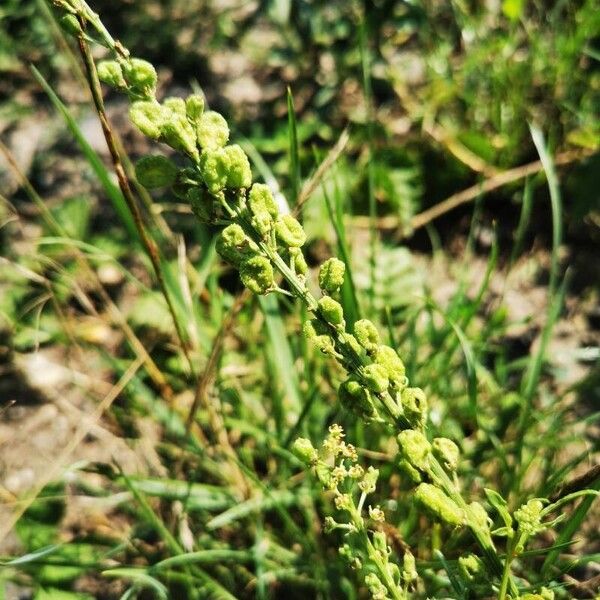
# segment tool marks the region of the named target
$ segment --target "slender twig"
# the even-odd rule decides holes
[[[165,282],[158,247],[146,230],[139,207],[132,190],[127,176],[106,114],[100,85],[93,57],[83,34],[79,34],[78,39],[79,47],[86,69],[88,80],[94,103],[111,156],[113,164],[121,190],[134,220],[135,225],[145,250],[150,259],[158,282],[171,314],[179,341],[192,375],[196,373],[187,348],[187,343]],[[80,17],[80,23],[83,29],[86,21]]]

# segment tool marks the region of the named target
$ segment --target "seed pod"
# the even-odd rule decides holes
[[[373,534],[373,545],[376,550],[380,553],[382,557],[388,556],[388,550],[387,539],[385,533],[381,531],[375,531]]]
[[[157,102],[145,101],[137,101],[132,104],[129,110],[129,117],[133,124],[145,135],[155,140],[160,137],[165,115],[164,110]]]
[[[364,376],[366,383],[370,390],[376,393],[381,393],[387,390],[389,384],[389,380],[385,369],[380,365],[374,363],[364,367]]]
[[[316,463],[318,459],[318,455],[317,451],[313,446],[310,440],[303,438],[297,438],[294,443],[292,448],[294,453],[300,460],[309,465]]]
[[[447,470],[452,472],[457,469],[460,452],[458,446],[450,439],[441,437],[433,439],[432,448],[434,454]]]
[[[121,66],[116,60],[106,60],[98,63],[97,70],[98,78],[104,83],[116,88],[125,88],[127,84],[124,78]],[[72,17],[74,15],[67,15]]]
[[[215,149],[225,146],[229,138],[229,129],[225,118],[220,114],[214,111],[208,111],[203,113],[197,122],[196,132],[198,144],[204,149]]]
[[[479,579],[484,570],[482,561],[474,554],[467,554],[459,557],[458,562],[459,572],[464,580],[469,583]]]
[[[339,399],[343,407],[353,412],[364,418],[370,419],[377,415],[371,394],[362,384],[355,379],[351,377],[341,384],[338,391]]]
[[[248,199],[248,203],[251,211],[255,214],[267,211],[274,220],[278,217],[279,211],[277,204],[269,187],[266,184],[256,183],[251,187]]]
[[[292,215],[284,215],[276,220],[275,228],[278,239],[289,247],[300,247],[306,242],[306,235],[302,226]]]
[[[426,483],[420,483],[415,492],[415,500],[432,516],[452,526],[457,527],[463,524],[465,520],[463,512],[457,504],[441,490],[432,484]]]
[[[135,172],[138,182],[145,187],[149,189],[153,189],[172,185],[175,181],[177,176],[177,167],[167,158],[161,155],[149,155],[138,160],[135,166]]]
[[[71,14],[68,14],[59,19],[59,25],[66,33],[75,37],[79,36],[82,32],[81,24],[75,15]]]
[[[420,388],[406,388],[401,391],[400,402],[406,416],[413,426],[422,428],[425,424],[427,420],[428,405],[425,392]]]
[[[205,150],[201,153],[200,158],[199,166],[205,185],[212,193],[216,193],[226,186],[230,164],[228,154],[221,148],[217,148],[210,150]]]
[[[187,117],[186,110],[186,105],[185,100],[179,97],[168,97],[163,101],[162,105],[166,108],[172,111],[172,112],[181,116]]]
[[[344,281],[345,264],[334,256],[324,262],[321,266],[319,272],[319,286],[323,292],[334,293],[342,286]]]
[[[191,94],[185,101],[186,110],[186,114],[189,120],[197,126],[200,119],[204,111],[205,102],[204,101],[204,97],[200,94]]]
[[[232,264],[237,265],[245,258],[245,253],[247,249],[249,240],[241,227],[237,224],[231,224],[224,228],[217,239],[216,248],[219,255]]]
[[[431,450],[431,445],[426,438],[421,432],[414,430],[408,429],[401,432],[397,437],[400,448],[400,457],[405,459],[415,468],[421,471],[426,471],[429,464],[429,457]]]
[[[402,581],[407,585],[408,585],[414,582],[418,579],[418,574],[416,568],[416,563],[414,555],[409,551],[411,550],[406,550],[403,557]]]
[[[337,301],[328,296],[323,296],[318,302],[320,313],[327,322],[333,325],[341,325],[344,323],[343,308]]]
[[[302,252],[299,248],[290,248],[289,251],[291,260],[293,264],[295,272],[300,275],[306,274],[308,270],[308,266],[306,262],[305,258]]]
[[[362,347],[368,352],[373,352],[377,347],[379,345],[380,339],[378,330],[372,322],[366,319],[358,320],[354,325],[354,334]]]
[[[213,222],[215,218],[215,198],[206,190],[200,186],[196,186],[188,189],[186,196],[186,200],[189,202],[193,212],[201,223],[207,224]]]
[[[401,459],[398,463],[399,468],[413,484],[417,484],[422,481],[422,477],[420,472],[412,466],[412,464],[406,459]]]
[[[400,358],[395,350],[389,346],[383,345],[377,345],[373,353],[373,360],[384,368],[391,382],[398,387],[406,385],[405,367],[403,362]]]
[[[169,115],[165,119],[161,127],[161,136],[164,141],[173,148],[184,152],[197,161],[200,157],[196,145],[196,138],[193,127],[190,124],[185,115],[171,110]]]
[[[157,82],[157,74],[155,69],[152,64],[144,60],[136,58],[132,58],[122,62],[122,68],[124,77],[128,84],[139,91],[149,94],[154,92]]]
[[[227,154],[229,161],[229,167],[227,181],[227,187],[233,189],[250,187],[252,180],[252,173],[247,155],[239,145],[235,144],[224,147],[224,150]]]
[[[265,294],[274,286],[274,274],[272,266],[268,259],[262,256],[255,256],[242,262],[240,269],[240,277],[244,285],[253,292],[257,294]]]

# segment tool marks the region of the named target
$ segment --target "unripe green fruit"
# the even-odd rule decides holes
[[[162,103],[163,107],[164,107],[179,115],[187,117],[186,110],[186,106],[185,102],[182,98],[178,97],[167,97]]]
[[[171,113],[165,118],[160,131],[162,139],[173,148],[184,152],[195,160],[198,160],[199,154],[196,144],[196,138],[194,130],[184,113],[170,109],[166,107],[162,109]]]
[[[215,199],[207,190],[200,186],[188,188],[186,198],[189,202],[193,212],[200,221],[201,222],[207,224],[213,222],[215,215],[214,207]]]
[[[227,179],[227,187],[235,189],[240,188],[248,188],[252,183],[252,176],[251,169],[247,155],[239,145],[235,144],[224,147],[224,150],[228,157],[229,163],[229,167]]]
[[[144,60],[136,58],[132,58],[122,62],[122,68],[124,77],[128,85],[139,90],[148,93],[153,93],[157,82],[157,74],[155,69],[152,64]]]
[[[203,96],[199,94],[192,94],[185,100],[186,112],[187,118],[197,126],[202,115],[204,111],[205,102]]]
[[[426,471],[429,464],[429,457],[431,450],[431,445],[425,436],[421,432],[414,430],[408,429],[401,432],[397,437],[400,448],[400,454],[401,458],[405,459],[415,468],[422,471]]]
[[[406,384],[405,366],[395,350],[389,346],[383,345],[377,345],[373,352],[373,360],[384,368],[390,381],[399,387]]]
[[[136,178],[140,184],[149,189],[153,189],[172,185],[175,181],[177,176],[177,167],[168,159],[161,155],[151,155],[144,157],[137,161],[135,168]]]
[[[228,154],[221,148],[215,148],[210,150],[205,150],[201,153],[200,158],[199,166],[205,185],[212,193],[216,193],[226,187],[230,164],[230,159]]]
[[[374,351],[380,343],[380,338],[378,330],[372,322],[366,319],[358,320],[354,325],[354,334],[360,345],[368,352]]]
[[[402,390],[400,397],[400,402],[406,416],[414,426],[423,427],[426,422],[428,406],[426,394],[421,388],[406,388]]]
[[[249,244],[249,240],[246,235],[241,226],[237,224],[231,224],[224,228],[217,239],[216,248],[219,255],[232,264],[237,265],[245,258],[244,254]]]
[[[450,439],[441,437],[433,439],[432,448],[434,454],[447,470],[451,471],[455,471],[458,465],[460,453],[458,446]]]
[[[364,378],[369,389],[376,393],[381,393],[387,390],[389,384],[389,380],[385,369],[380,365],[374,363],[364,367]]]
[[[198,144],[204,149],[215,149],[225,146],[229,138],[229,129],[225,118],[220,114],[214,111],[208,111],[203,113],[197,121],[196,132]]]
[[[343,310],[342,306],[335,300],[328,296],[323,296],[318,302],[319,309],[324,319],[329,323],[333,325],[342,325],[344,321]]]
[[[337,258],[333,257],[324,262],[321,266],[319,273],[319,286],[324,292],[331,293],[337,292],[343,284],[345,271],[345,264]]]
[[[465,519],[463,512],[457,504],[441,490],[432,484],[425,483],[421,483],[417,488],[415,492],[415,500],[432,516],[452,526],[456,527],[462,525]]]
[[[149,101],[137,101],[132,104],[129,110],[129,117],[133,124],[145,135],[155,140],[160,137],[165,115],[164,110],[158,103]]]
[[[290,248],[289,250],[292,263],[293,263],[294,269],[297,274],[302,275],[306,274],[308,270],[308,266],[305,259],[304,255],[299,248]]]
[[[297,457],[303,462],[307,464],[314,464],[318,459],[318,455],[317,451],[313,446],[310,440],[303,438],[297,438],[293,444],[292,450]]]
[[[123,75],[121,66],[115,59],[98,62],[97,69],[98,78],[106,84],[116,88],[123,88],[127,85]],[[74,15],[68,15],[72,17]]]
[[[260,294],[265,294],[271,289],[274,284],[274,274],[272,266],[268,259],[262,256],[255,256],[242,262],[240,269],[240,277],[245,286],[255,293]]]
[[[340,385],[338,392],[339,398],[341,403],[346,409],[356,413],[360,416],[367,418],[371,418],[376,415],[376,411],[371,394],[360,382],[353,378],[350,378]]]
[[[255,183],[250,190],[248,198],[248,203],[251,211],[255,214],[267,211],[272,218],[273,219],[277,219],[279,212],[277,204],[269,187],[265,184]]]
[[[275,226],[276,233],[279,240],[289,247],[300,247],[306,242],[306,235],[302,226],[292,215],[284,215],[277,220]]]

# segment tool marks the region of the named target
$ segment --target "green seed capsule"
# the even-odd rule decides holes
[[[121,66],[115,59],[98,62],[97,69],[98,78],[104,83],[116,88],[123,88],[127,85],[123,75]],[[68,15],[72,17],[74,15]]]
[[[421,482],[422,478],[421,474],[418,470],[413,467],[409,461],[405,459],[401,459],[398,463],[399,468],[413,484],[417,484]]]
[[[306,242],[306,235],[302,226],[292,215],[285,215],[276,220],[275,228],[278,239],[288,247],[300,247]]]
[[[418,578],[418,574],[416,568],[416,563],[414,555],[408,550],[406,550],[403,557],[402,581],[407,585],[415,582]]]
[[[468,582],[472,582],[479,578],[479,576],[483,574],[484,569],[482,561],[474,554],[467,554],[459,557],[458,561],[459,571],[463,579]]]
[[[318,302],[320,313],[327,322],[333,325],[342,325],[344,322],[343,307],[336,301],[328,296],[323,296]]]
[[[145,135],[156,140],[160,137],[165,118],[164,109],[158,103],[149,101],[137,101],[132,104],[129,110],[129,117],[133,124]]]
[[[197,126],[202,115],[204,111],[205,102],[203,96],[199,94],[195,94],[188,96],[185,102],[186,114],[189,120]]]
[[[376,416],[377,414],[370,391],[358,381],[351,377],[341,384],[338,391],[340,402],[344,408],[355,413],[364,418],[370,419]]]
[[[247,155],[239,145],[235,144],[224,147],[224,151],[227,153],[229,161],[229,168],[227,180],[227,187],[234,189],[251,187],[252,179],[252,173]]]
[[[272,266],[268,259],[262,256],[255,256],[241,262],[240,275],[243,284],[256,294],[265,294],[274,286],[274,274]]]
[[[164,99],[162,106],[181,116],[187,117],[186,110],[186,106],[185,102],[182,98],[178,97],[171,97]]]
[[[373,360],[384,368],[390,381],[397,387],[401,387],[406,384],[405,366],[395,350],[389,346],[383,345],[377,345],[373,352]]]
[[[150,155],[142,158],[136,163],[135,168],[136,178],[140,184],[149,189],[153,189],[172,185],[175,181],[177,176],[177,167],[168,159],[161,155]]]
[[[248,248],[249,240],[240,225],[236,224],[231,224],[224,228],[217,239],[216,249],[220,256],[232,264],[237,265],[245,258],[245,254]]]
[[[406,388],[402,390],[400,397],[400,402],[406,416],[413,425],[414,426],[423,428],[427,420],[428,408],[427,398],[425,392],[420,388]]]
[[[196,132],[198,144],[204,149],[215,149],[225,146],[229,138],[229,129],[225,118],[220,114],[214,111],[208,111],[203,113],[197,122]]]
[[[318,455],[317,451],[313,446],[310,440],[303,438],[297,438],[294,443],[292,448],[295,455],[303,462],[309,465],[316,463],[318,459]]]
[[[365,381],[370,390],[376,393],[381,393],[387,390],[389,383],[387,373],[384,368],[380,365],[374,363],[364,367],[364,375]]]
[[[230,164],[229,155],[221,148],[215,148],[211,150],[205,150],[201,153],[200,158],[199,166],[205,185],[212,193],[216,193],[226,187]]]
[[[333,257],[322,263],[319,273],[319,286],[324,292],[331,293],[337,292],[344,282],[345,264],[337,258]]]
[[[376,349],[380,342],[380,339],[378,331],[374,324],[370,321],[366,319],[358,320],[354,325],[354,334],[360,345],[368,352],[372,352]]]
[[[214,211],[215,198],[206,190],[199,186],[190,188],[187,190],[186,199],[190,204],[192,210],[201,223],[207,224],[213,222],[215,217],[215,209]]]
[[[155,69],[152,64],[144,60],[136,58],[132,58],[122,62],[122,68],[124,77],[128,84],[132,87],[150,94],[154,92],[157,82],[157,74]]]
[[[458,446],[450,439],[441,437],[433,439],[432,447],[433,453],[448,471],[452,472],[456,470],[458,465],[460,452]]]
[[[279,212],[277,204],[269,187],[265,184],[255,183],[250,190],[248,201],[250,209],[254,214],[261,213],[265,211],[275,220],[278,216]]]
[[[425,436],[421,432],[414,430],[408,429],[401,432],[397,437],[400,448],[400,456],[408,461],[414,467],[422,471],[426,471],[429,464],[429,457],[431,450],[431,445]]]
[[[458,527],[464,523],[464,513],[456,503],[441,490],[432,484],[424,483],[420,483],[415,492],[415,500],[432,516],[452,526]]]
[[[184,152],[197,161],[200,157],[196,145],[196,137],[192,126],[185,115],[167,108],[170,113],[161,126],[161,137],[167,144],[176,149]]]
[[[60,27],[68,34],[77,37],[82,31],[81,24],[75,15],[71,14],[67,14],[59,20]]]
[[[308,266],[305,259],[304,255],[299,248],[291,248],[289,249],[291,261],[293,265],[295,272],[300,275],[305,275],[308,270]]]

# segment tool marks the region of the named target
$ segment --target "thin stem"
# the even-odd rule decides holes
[[[158,247],[145,228],[139,207],[133,193],[119,154],[105,110],[101,89],[93,57],[82,32],[78,37],[79,47],[86,68],[86,72],[95,107],[102,127],[103,133],[110,151],[113,164],[121,190],[134,220],[135,225],[145,250],[150,259],[158,282],[171,314],[180,343],[183,352],[187,361],[191,374],[195,375],[195,370],[187,348],[187,344],[173,304],[165,282],[160,259]],[[87,14],[80,16],[80,25],[84,28],[86,20],[90,20]]]

